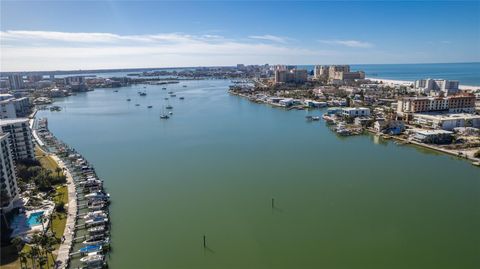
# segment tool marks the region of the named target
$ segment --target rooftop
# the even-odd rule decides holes
[[[18,123],[22,123],[27,122],[30,120],[27,118],[16,118],[12,119],[1,119],[0,122],[0,126],[3,126]]]

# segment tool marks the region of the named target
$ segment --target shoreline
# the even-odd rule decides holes
[[[62,160],[55,154],[49,152],[44,149],[45,144],[43,142],[37,134],[36,129],[32,128],[33,136],[36,142],[38,147],[46,154],[48,154],[64,172],[67,182],[67,196],[68,204],[66,204],[67,210],[67,217],[65,227],[62,236],[65,239],[61,242],[57,252],[57,256],[55,262],[57,264],[58,268],[67,268],[69,258],[73,240],[75,227],[77,208],[77,192],[71,172]],[[35,115],[31,119],[31,128],[35,123]]]
[[[397,85],[401,85],[408,86],[414,84],[414,81],[404,80],[387,79],[377,78],[366,77],[365,79],[366,79],[377,82],[383,82],[384,84]],[[463,85],[459,85],[459,89],[464,90],[479,90],[480,88],[480,86],[469,85],[465,85],[461,84]]]
[[[458,152],[461,152],[461,150],[457,151],[446,149],[436,146],[408,140],[401,137],[395,136],[387,136],[391,139],[394,139],[405,143],[406,144],[414,145],[442,153],[460,158],[469,161],[472,165],[476,166],[480,166],[480,159],[475,158],[470,156],[464,152],[462,152],[462,155],[458,155]],[[271,107],[275,107],[284,108],[286,111],[291,110],[281,106],[277,106],[270,104],[266,102],[256,102],[244,94],[231,91],[228,91],[229,94],[241,97],[246,99],[251,102],[259,104],[270,105]],[[374,135],[378,135],[385,139],[386,139],[387,135],[382,133],[378,133],[368,128],[364,128],[367,132]]]

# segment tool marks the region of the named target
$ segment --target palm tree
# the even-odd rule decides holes
[[[18,254],[20,262],[20,267],[23,269],[23,268],[27,268],[27,253],[21,252]]]
[[[42,226],[42,229],[44,235],[46,232],[44,224],[48,219],[43,213],[42,215],[37,217],[40,222],[41,222]]]
[[[34,269],[36,268],[36,260],[39,253],[39,248],[35,245],[33,245],[30,250],[30,251],[28,255],[32,260],[32,264]],[[33,239],[32,240],[33,242]]]
[[[60,172],[64,171],[59,167],[57,166],[55,169],[56,174],[57,172],[57,177],[60,177]]]
[[[47,258],[44,257],[46,256],[39,256],[38,258],[38,262],[40,266],[40,269],[43,268],[43,264],[44,266],[47,262]]]

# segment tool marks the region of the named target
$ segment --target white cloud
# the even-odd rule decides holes
[[[37,31],[1,31],[0,35],[1,51],[1,71],[78,69],[148,67],[186,66],[201,65],[231,65],[243,62],[257,63],[274,62],[281,63],[290,62],[294,59],[304,62],[308,59],[336,55],[336,51],[322,50],[316,50],[279,44],[259,43],[230,39],[217,35],[193,35],[178,33],[167,33],[143,35],[121,35],[109,33],[80,33]]]
[[[263,40],[280,43],[287,43],[288,39],[289,38],[277,36],[271,35],[253,35],[248,37],[251,39],[254,39]]]
[[[336,45],[340,45],[349,47],[360,48],[368,48],[373,47],[373,44],[372,43],[355,40],[320,40],[318,41],[325,44]]]

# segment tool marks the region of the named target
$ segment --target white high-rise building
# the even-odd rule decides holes
[[[437,93],[442,93],[445,95],[449,95],[458,93],[459,89],[459,81],[453,80],[437,79],[433,79],[428,78],[428,79],[415,80],[415,88],[420,90],[428,94],[432,92]]]
[[[5,134],[0,132],[0,181],[1,189],[0,187],[1,195],[1,209],[3,214],[11,210],[13,207],[14,202],[18,199],[19,192],[18,188],[17,183],[13,160],[10,147],[9,134]]]
[[[29,118],[17,118],[15,119],[4,119],[0,120],[0,132],[6,133],[10,133],[10,146],[12,153],[12,158],[15,160],[31,160],[35,159],[34,150],[34,143],[32,139],[31,131],[29,125]]]

